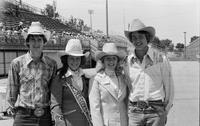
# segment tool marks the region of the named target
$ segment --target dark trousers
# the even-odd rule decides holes
[[[43,116],[39,117],[36,117],[34,114],[34,110],[24,108],[20,107],[16,109],[16,114],[14,118],[14,121],[13,126],[52,126],[52,122],[51,117],[50,108],[45,108],[45,112]]]

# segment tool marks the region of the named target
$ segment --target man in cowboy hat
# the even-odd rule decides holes
[[[49,90],[50,83],[55,74],[57,67],[56,62],[48,57],[43,55],[42,51],[44,44],[48,41],[48,37],[44,30],[39,22],[32,22],[27,35],[25,35],[25,43],[29,50],[27,53],[14,59],[11,63],[8,75],[7,98],[7,100],[11,108],[11,112],[15,111],[14,122],[14,126],[30,125],[30,126],[34,125],[43,126],[51,126],[50,102],[50,88]]]
[[[131,27],[129,31],[125,31],[125,35],[133,45],[135,48],[133,52],[128,56],[125,70],[127,75],[130,79],[131,84],[131,88],[129,96],[129,126],[134,126],[138,125],[143,126],[164,126],[166,122],[166,118],[169,111],[172,106],[174,94],[174,89],[172,76],[171,72],[171,68],[168,60],[166,56],[154,50],[149,46],[148,46],[150,42],[154,39],[155,33],[155,29],[149,26],[145,26],[138,18],[132,21]]]

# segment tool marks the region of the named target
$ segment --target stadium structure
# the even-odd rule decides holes
[[[1,29],[0,38],[0,59],[4,59],[0,61],[0,76],[7,76],[9,65],[14,58],[19,56],[27,52],[27,47],[24,45],[25,41],[20,32],[23,30],[27,30],[30,25],[32,21],[39,21],[47,30],[51,31],[52,35],[49,42],[45,45],[44,50],[44,54],[54,58],[58,63],[58,67],[60,64],[60,60],[57,52],[60,50],[64,50],[66,44],[69,39],[74,38],[79,38],[81,41],[85,52],[88,51],[90,52],[91,56],[87,59],[88,61],[85,67],[94,67],[96,64],[95,59],[94,52],[101,49],[102,45],[107,42],[114,40],[117,44],[119,48],[126,51],[127,47],[127,43],[128,41],[124,38],[117,35],[115,36],[109,36],[109,40],[105,35],[100,35],[86,34],[72,27],[68,24],[65,24],[61,21],[55,18],[51,18],[45,15],[43,10],[23,2],[20,0],[20,2],[16,0],[4,0],[4,3],[0,5],[0,17]]]

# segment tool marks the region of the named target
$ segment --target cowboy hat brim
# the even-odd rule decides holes
[[[119,57],[119,58],[121,61],[124,57],[125,59],[125,55],[126,56],[124,52],[119,51],[118,53],[114,53],[112,52],[108,53],[101,51],[97,51],[95,55],[95,60],[97,61],[101,59],[105,56],[115,55],[115,56]]]
[[[37,32],[29,34],[27,32],[23,31],[22,30],[22,35],[25,40],[27,41],[28,36],[31,35],[44,35],[44,36],[47,41],[47,43],[50,39],[51,34],[50,31],[47,31],[43,34]]]
[[[78,57],[82,57],[82,56],[86,57],[90,54],[88,52],[83,54],[79,52],[73,51],[73,52],[59,51],[58,54],[60,57],[65,55],[69,55]]]
[[[150,35],[150,42],[154,39],[155,35],[155,29],[154,28],[149,26],[150,27],[145,27],[137,30],[127,31],[125,29],[124,33],[126,37],[127,37],[129,41],[131,41],[130,37],[130,33],[141,31],[145,31],[149,33]]]

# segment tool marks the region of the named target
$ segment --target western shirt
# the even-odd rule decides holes
[[[19,106],[29,108],[35,108],[39,106],[40,107],[49,106],[50,95],[49,88],[51,79],[54,77],[56,72],[57,66],[55,61],[46,56],[42,56],[40,60],[36,61],[34,61],[30,55],[29,51],[28,53],[18,57],[14,59],[11,63],[8,75],[7,96],[7,100],[11,107],[15,107]]]
[[[145,101],[158,100],[162,100],[165,104],[166,108],[165,108],[167,112],[168,112],[172,105],[173,100],[174,96],[174,87],[172,75],[171,71],[171,67],[169,61],[165,55],[150,47],[149,48],[141,63],[139,60],[136,56],[134,52],[128,56],[127,67],[126,72],[130,78],[131,84],[132,89],[130,90],[129,99],[132,102],[141,100]]]

